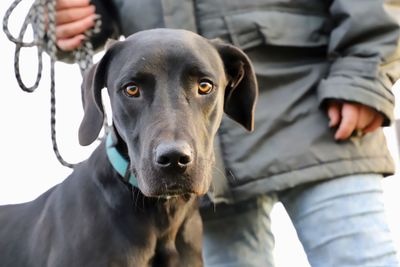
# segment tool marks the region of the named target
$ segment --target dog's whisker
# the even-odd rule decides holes
[[[134,205],[135,209],[138,209],[139,208],[138,204],[138,200],[140,196],[140,194],[136,189],[135,192],[136,190],[135,195],[136,195]]]
[[[234,175],[232,171],[228,170],[229,174],[232,179],[232,181],[237,181],[237,179],[235,175]]]
[[[212,194],[213,193],[215,189],[215,185],[212,183],[211,182],[210,187],[209,193]]]
[[[215,166],[213,166],[214,171],[215,170],[220,174],[224,176],[226,175],[224,170],[222,170],[219,168]]]

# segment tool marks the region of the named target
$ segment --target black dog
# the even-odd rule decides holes
[[[82,85],[84,108],[84,117],[79,130],[79,140],[82,145],[88,145],[96,139],[101,129],[104,116],[100,90],[106,86],[110,99],[114,129],[93,153],[89,159],[79,164],[68,178],[33,201],[25,204],[0,207],[0,267],[36,266],[66,267],[153,266],[202,266],[201,249],[202,237],[201,222],[196,203],[196,196],[205,194],[209,187],[214,158],[213,140],[220,123],[223,111],[250,131],[253,126],[253,114],[257,91],[255,76],[248,59],[238,48],[216,41],[211,41],[187,31],[160,29],[140,32],[122,41],[111,44],[101,61],[89,70]]]

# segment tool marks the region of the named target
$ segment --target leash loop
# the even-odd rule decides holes
[[[9,19],[13,11],[23,0],[14,0],[6,12],[3,19],[3,30],[9,40],[15,44],[14,63],[14,73],[19,86],[23,91],[31,93],[35,91],[38,87],[42,78],[43,60],[42,53],[46,50],[50,57],[50,113],[51,135],[53,150],[58,160],[62,165],[71,168],[75,165],[64,160],[59,151],[56,138],[56,109],[55,86],[55,63],[57,59],[56,30],[56,0],[35,0],[29,10],[27,15],[22,24],[18,37],[14,37],[11,33],[8,26]],[[92,35],[99,32],[101,27],[101,22],[100,17],[97,17],[94,28],[85,32],[85,39],[80,47],[72,52],[75,60],[78,64],[82,75],[93,63],[93,47],[89,40]],[[36,78],[33,86],[27,86],[22,79],[20,69],[20,53],[22,48],[30,48],[36,46],[38,62]],[[24,37],[29,25],[32,26],[34,39],[30,42],[24,42]]]

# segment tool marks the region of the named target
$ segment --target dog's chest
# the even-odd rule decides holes
[[[161,200],[157,205],[156,210],[154,216],[154,225],[159,229],[157,229],[160,234],[165,233],[176,232],[182,224],[184,220],[188,214],[188,210],[193,206],[193,201],[188,202],[181,198],[173,198],[168,200]]]
[[[179,266],[179,253],[178,251],[179,243],[184,234],[183,228],[185,227],[185,223],[187,219],[191,215],[191,211],[194,207],[194,198],[192,199],[175,198],[167,200],[162,203],[159,203],[158,209],[156,213],[154,224],[156,226],[157,238],[155,246],[154,255],[150,261],[149,266]]]

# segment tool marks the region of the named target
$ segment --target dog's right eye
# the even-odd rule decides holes
[[[210,93],[214,88],[214,86],[211,81],[207,80],[201,80],[198,84],[198,93],[202,95],[205,95]]]
[[[140,95],[140,87],[135,83],[129,83],[124,86],[124,90],[125,94],[129,97],[139,97]]]

